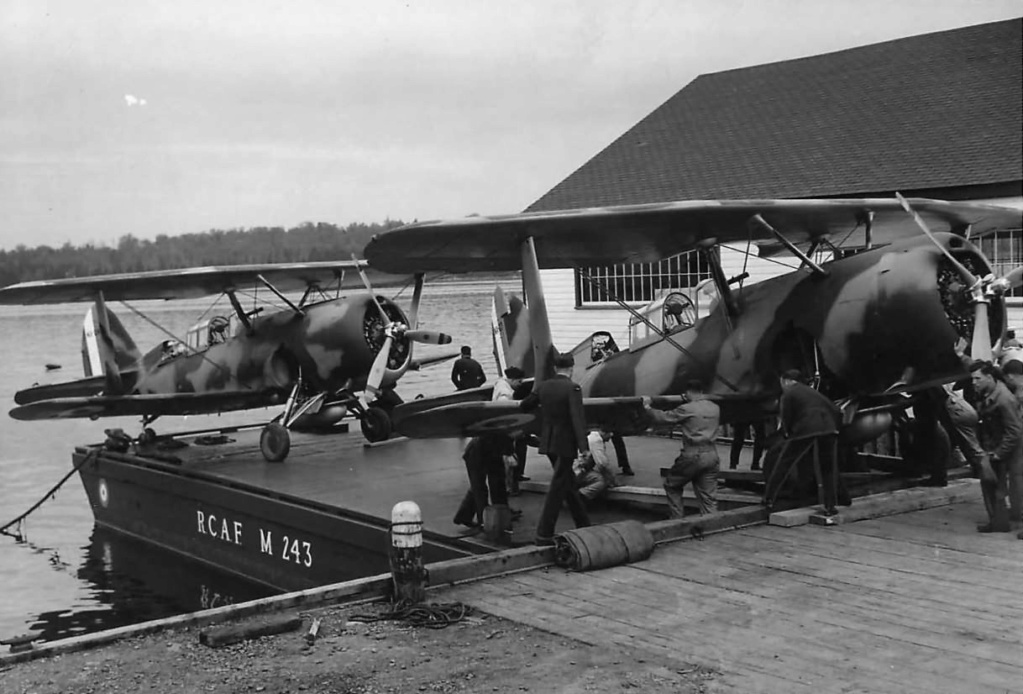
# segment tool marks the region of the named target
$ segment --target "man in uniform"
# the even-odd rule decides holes
[[[541,429],[538,451],[548,456],[554,471],[537,526],[536,544],[543,546],[552,545],[557,520],[562,504],[567,503],[576,527],[585,527],[591,524],[584,503],[579,494],[573,472],[573,463],[578,453],[589,458],[589,449],[580,386],[570,379],[575,360],[570,353],[555,356],[554,365],[557,372],[553,378],[541,382],[520,403],[520,409],[526,413],[540,407]]]
[[[720,421],[720,410],[717,404],[704,397],[702,384],[697,381],[687,383],[683,404],[669,411],[653,410],[650,397],[643,397],[644,408],[653,427],[680,427],[682,431],[683,446],[672,467],[664,475],[663,485],[667,496],[671,518],[682,518],[684,514],[683,487],[691,481],[702,515],[717,512],[717,475],[719,468],[719,459],[715,443]]]
[[[988,523],[977,528],[981,532],[1009,532],[1012,524],[1019,525],[1023,506],[1023,423],[1018,405],[1008,386],[1002,381],[1000,372],[991,362],[977,361],[970,366],[971,384],[977,400],[974,404],[979,418],[978,432],[981,445],[988,455],[997,480],[994,501],[996,512]],[[1010,501],[1010,520],[1006,523],[1002,514],[1007,491]]]
[[[472,358],[472,351],[470,346],[466,345],[461,347],[461,357],[454,362],[451,374],[451,380],[458,391],[475,388],[480,386],[487,380],[480,364]]]

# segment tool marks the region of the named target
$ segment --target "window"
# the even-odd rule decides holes
[[[694,287],[702,280],[710,277],[710,267],[704,255],[698,251],[689,251],[654,263],[620,264],[587,268],[575,271],[576,306],[600,306],[620,300],[632,304],[646,304],[670,291]]]
[[[1002,277],[1013,269],[1023,265],[1023,231],[1017,230],[1000,231],[979,239],[978,247],[991,263],[996,277]],[[1023,288],[1018,288],[1011,291],[1009,296],[1017,298],[1023,297]]]

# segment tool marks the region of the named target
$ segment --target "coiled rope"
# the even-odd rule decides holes
[[[0,527],[0,533],[14,538],[19,542],[24,540],[22,529],[24,520],[47,500],[54,498],[55,494],[61,487],[69,479],[83,466],[98,455],[99,449],[94,448],[78,462],[73,467],[62,479],[26,511],[11,521]],[[14,525],[18,526],[17,530],[13,533],[8,531]]]
[[[367,623],[387,620],[402,621],[412,626],[439,629],[461,621],[472,613],[472,607],[459,602],[436,604],[420,604],[405,600],[391,604],[391,609],[375,614],[356,614],[349,617],[349,621],[363,622]]]

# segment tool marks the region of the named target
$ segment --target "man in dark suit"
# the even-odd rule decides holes
[[[836,513],[835,503],[847,505],[851,502],[838,473],[838,434],[842,420],[841,410],[826,396],[802,382],[802,375],[798,370],[790,369],[781,374],[780,382],[782,393],[779,404],[779,424],[784,438],[770,457],[770,466],[765,459],[765,501],[773,502],[788,479],[795,478],[798,496],[808,500],[816,492],[828,516]]]
[[[569,378],[575,361],[570,353],[556,356],[554,363],[557,373],[553,378],[541,382],[519,405],[525,413],[540,407],[541,429],[539,452],[547,455],[553,467],[554,472],[537,527],[536,545],[552,545],[557,520],[562,504],[566,502],[577,527],[587,527],[590,523],[584,503],[578,492],[573,471],[573,463],[578,453],[586,457],[590,455],[580,387]]]

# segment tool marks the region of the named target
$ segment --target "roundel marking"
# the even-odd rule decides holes
[[[470,433],[484,433],[495,431],[521,428],[532,422],[535,418],[533,414],[519,413],[498,416],[472,423],[466,427],[466,431]]]
[[[105,508],[108,506],[109,498],[109,492],[107,484],[104,479],[100,479],[98,486],[98,492],[101,505]]]

